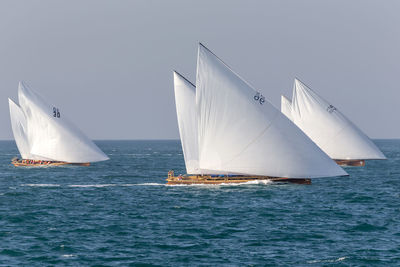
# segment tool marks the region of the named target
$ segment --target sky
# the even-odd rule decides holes
[[[400,1],[337,0],[333,1],[309,0],[244,1],[224,0],[181,1],[151,0],[136,1],[70,0],[1,0],[0,5],[0,139],[13,139],[9,116],[8,98],[17,100],[18,81],[24,81],[49,102],[59,107],[67,117],[92,139],[179,139],[173,90],[173,70],[176,70],[195,83],[197,47],[199,42],[204,44],[279,109],[281,94],[291,97],[294,78],[297,77],[334,105],[371,138],[400,138],[400,84],[398,80],[400,73]]]

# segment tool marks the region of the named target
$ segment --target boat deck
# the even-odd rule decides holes
[[[335,160],[336,163],[341,166],[346,166],[361,167],[365,166],[365,160]]]
[[[21,159],[23,160],[17,159],[13,159],[11,163],[15,166],[18,167],[35,167],[54,166],[72,165],[77,166],[90,166],[90,163],[74,163],[55,161],[33,160],[27,159]]]
[[[211,175],[184,175],[174,176],[174,171],[169,171],[168,176],[166,180],[168,185],[183,185],[204,184],[208,184],[213,185],[234,183],[235,184],[240,183],[244,183],[254,181],[263,181],[267,180],[267,181],[287,183],[306,184],[311,184],[311,179],[304,178],[300,179],[285,178],[262,176],[247,176],[237,175],[233,176],[227,175],[219,175],[215,176]]]

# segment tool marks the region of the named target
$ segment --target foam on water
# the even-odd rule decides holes
[[[69,187],[75,187],[88,188],[92,187],[96,188],[109,187],[114,187],[121,186],[125,187],[140,186],[163,186],[166,184],[154,183],[140,183],[138,184],[90,184],[72,185],[66,185]]]
[[[22,184],[19,186],[23,186],[36,187],[58,187],[61,185],[59,184]]]
[[[119,187],[117,186],[124,187],[143,186],[164,186],[167,184],[157,183],[139,183],[135,184],[68,184],[64,185],[58,184],[22,184],[19,186],[36,187],[67,187],[86,188],[94,188],[113,187]]]
[[[174,185],[170,184],[165,184],[166,186],[173,187],[217,187],[236,186],[255,185],[268,185],[273,183],[275,183],[269,180],[257,180],[255,181],[250,181],[239,183],[230,183],[210,184],[178,184]]]
[[[259,180],[257,181],[251,181],[240,183],[232,183],[210,184],[195,184],[187,185],[183,184],[175,185],[169,185],[165,183],[148,183],[126,184],[69,184],[65,185],[57,184],[22,184],[19,186],[40,187],[57,187],[64,186],[68,187],[85,188],[95,188],[112,187],[116,187],[120,186],[124,187],[143,186],[159,186],[182,187],[187,187],[185,186],[194,187],[209,187],[228,186],[232,186],[255,185],[268,185],[274,182],[267,180]]]
[[[307,261],[307,263],[332,263],[339,262],[343,261],[349,257],[340,257],[336,259],[329,259],[319,260],[315,260]]]
[[[126,184],[123,186],[164,186],[167,184],[163,183],[141,183],[137,184]]]
[[[98,188],[106,187],[110,187],[119,186],[116,184],[85,184],[77,185],[71,184],[73,185],[66,185],[69,187],[87,188],[93,187]]]
[[[63,254],[65,255],[61,255],[61,257],[66,258],[72,258],[77,256],[73,254]]]

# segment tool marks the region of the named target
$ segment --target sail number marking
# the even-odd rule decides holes
[[[337,110],[333,105],[329,105],[327,108],[327,111],[330,113],[335,112],[333,111]]]
[[[53,117],[58,118],[60,118],[60,113],[58,108],[54,107],[53,108]]]
[[[260,94],[258,91],[254,97],[254,100],[257,101],[262,105],[265,101],[265,97],[261,94]]]

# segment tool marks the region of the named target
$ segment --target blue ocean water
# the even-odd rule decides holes
[[[110,156],[111,160],[93,164],[89,167],[16,168],[10,164],[10,159],[18,154],[14,141],[0,141],[0,266],[53,266],[191,266],[200,265],[223,266],[322,266],[341,266],[400,265],[400,140],[375,140],[389,160],[383,161],[369,161],[364,168],[354,167],[345,168],[351,177],[314,179],[312,185],[275,184],[270,183],[212,186],[165,186],[165,180],[168,170],[173,169],[178,173],[184,173],[184,163],[179,141],[98,141],[98,145]]]

